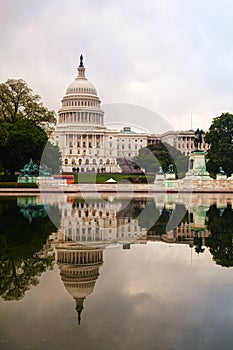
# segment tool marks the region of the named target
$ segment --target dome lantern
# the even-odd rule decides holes
[[[78,75],[76,79],[85,79],[86,81],[85,72],[85,68],[83,64],[83,57],[81,53],[80,58],[80,63],[78,69]]]

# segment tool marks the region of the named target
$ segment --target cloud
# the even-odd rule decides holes
[[[232,22],[233,4],[228,1],[190,1],[174,0],[156,1],[148,0],[144,2],[138,1],[74,1],[23,1],[19,3],[12,0],[1,4],[1,22],[0,43],[2,48],[0,62],[0,80],[3,81],[10,77],[25,79],[34,90],[41,95],[46,106],[56,110],[60,107],[60,101],[68,84],[75,78],[80,53],[84,53],[84,61],[87,68],[87,77],[94,83],[103,102],[108,104],[113,102],[135,104],[151,109],[167,119],[175,129],[189,129],[191,110],[193,115],[193,126],[207,129],[210,125],[212,118],[224,111],[233,111],[232,91],[233,85],[233,71]],[[134,120],[138,125],[141,120]]]

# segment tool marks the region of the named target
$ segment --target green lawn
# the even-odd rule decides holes
[[[117,182],[125,180],[135,183],[144,183],[151,182],[155,179],[153,175],[149,175],[127,174],[85,174],[79,173],[81,174],[75,174],[74,177],[74,182],[77,183],[105,183],[108,179],[112,178]]]

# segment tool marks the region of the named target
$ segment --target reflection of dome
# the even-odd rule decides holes
[[[94,248],[92,247],[88,248],[82,245],[76,244],[71,244],[67,243],[57,248],[57,262],[60,268],[60,275],[66,289],[69,293],[75,299],[76,303],[76,309],[78,313],[78,320],[80,325],[81,316],[81,312],[83,308],[83,303],[86,297],[90,295],[93,292],[96,280],[98,279],[99,273],[99,268],[103,263],[103,249],[99,248]]]
[[[59,112],[59,124],[73,124],[81,126],[96,127],[103,127],[103,119],[104,113],[100,106],[101,101],[98,96],[95,88],[87,79],[85,75],[85,68],[83,65],[83,58],[81,54],[80,59],[80,64],[78,68],[78,75],[76,79],[67,87],[66,93],[62,100],[62,106]]]

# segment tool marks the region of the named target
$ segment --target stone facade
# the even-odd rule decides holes
[[[160,141],[162,142],[170,145],[181,152],[181,153],[185,155],[189,155],[191,152],[195,150],[194,142],[194,138],[195,134],[194,130],[189,130],[187,131],[169,131],[159,135],[148,135],[148,145],[153,144]],[[205,143],[203,138],[202,149],[206,151],[207,151],[209,147],[209,145]]]
[[[77,78],[68,87],[65,95],[62,100],[62,105],[58,113],[58,118],[55,131],[51,137],[51,141],[55,144],[59,146],[62,154],[62,168],[63,172],[71,172],[75,171],[80,172],[122,172],[118,162],[118,158],[131,159],[137,155],[140,148],[147,146],[147,134],[133,132],[130,128],[124,128],[120,131],[107,129],[104,125],[104,112],[101,108],[101,102],[98,96],[95,88],[87,79],[85,75],[85,67],[80,59]]]
[[[179,150],[182,154],[189,155],[194,149],[194,131],[169,131],[160,135],[135,132],[128,127],[124,127],[121,131],[109,129],[104,125],[104,112],[101,106],[101,101],[94,86],[87,80],[81,56],[80,63],[78,70],[78,74],[76,78],[68,87],[62,101],[62,105],[58,112],[57,125],[51,139],[53,143],[59,146],[62,154],[62,172],[89,172],[93,173],[102,172],[121,172],[123,168],[122,165],[122,160],[132,160],[138,153],[141,148],[160,141],[168,144]],[[202,148],[207,151],[208,145],[203,143]]]

